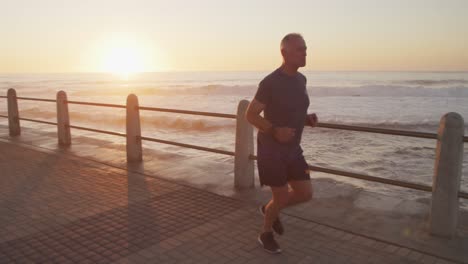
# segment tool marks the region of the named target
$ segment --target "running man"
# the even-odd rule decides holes
[[[258,236],[258,241],[267,252],[275,254],[282,251],[274,238],[273,231],[281,236],[285,232],[279,218],[279,213],[283,208],[307,201],[312,198],[312,186],[310,180],[308,165],[303,156],[300,145],[302,132],[305,125],[314,127],[318,122],[317,114],[307,114],[309,99],[306,88],[306,77],[297,70],[306,65],[306,52],[307,48],[303,38],[300,34],[292,33],[285,36],[281,42],[281,53],[284,61],[281,66],[263,79],[260,83],[255,96],[247,109],[246,117],[249,122],[259,129],[257,140],[257,159],[260,184],[270,186],[272,193],[272,199],[265,205],[261,206],[260,211],[264,216],[263,232]],[[264,118],[260,115],[263,110]]]

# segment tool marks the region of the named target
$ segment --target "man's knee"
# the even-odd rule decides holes
[[[289,201],[289,197],[287,193],[283,194],[285,195],[278,195],[275,197],[273,197],[273,200],[274,204],[279,208],[277,209],[282,209],[286,207],[287,206]]]
[[[278,209],[282,209],[285,208],[288,204],[289,198],[287,195],[283,197],[277,197],[277,199],[274,199],[274,203],[280,208]]]
[[[283,186],[281,187],[272,187],[273,196],[273,200],[274,204],[279,208],[277,209],[281,209],[285,207],[286,207],[289,201],[288,187],[287,186]]]

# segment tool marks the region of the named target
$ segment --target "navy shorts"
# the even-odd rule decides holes
[[[292,149],[283,149],[271,146],[266,146],[259,143],[257,149],[257,162],[260,181],[261,186],[265,185],[269,186],[280,187],[286,185],[289,181],[306,180],[310,180],[310,177],[308,165],[302,153],[303,151],[299,146]]]

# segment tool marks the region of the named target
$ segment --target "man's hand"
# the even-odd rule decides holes
[[[274,137],[278,142],[282,143],[286,143],[290,141],[294,138],[296,129],[287,127],[272,127],[273,131],[272,132]]]
[[[307,115],[307,119],[308,123],[307,123],[309,126],[314,127],[318,124],[318,118],[316,114],[314,113]]]

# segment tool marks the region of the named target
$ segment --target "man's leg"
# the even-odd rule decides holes
[[[288,183],[291,188],[288,194],[288,198],[289,196],[287,207],[305,202],[311,199],[313,194],[312,185],[311,186],[309,166],[301,152],[288,167]]]
[[[308,201],[312,198],[313,194],[313,191],[312,186],[310,180],[293,180],[288,182],[291,189],[288,193],[288,198],[287,207]]]
[[[264,227],[264,232],[271,232],[273,223],[278,217],[280,210],[288,205],[289,194],[288,191],[288,187],[289,186],[285,185],[280,187],[271,187],[272,193],[272,198],[265,208]]]
[[[264,249],[268,252],[274,254],[280,253],[281,250],[277,242],[275,241],[274,236],[272,231],[274,222],[277,218],[279,213],[281,209],[287,205],[288,193],[288,187],[286,183],[283,187],[271,187],[272,193],[273,198],[267,205],[265,209],[264,224],[263,232],[259,235],[258,240]]]

